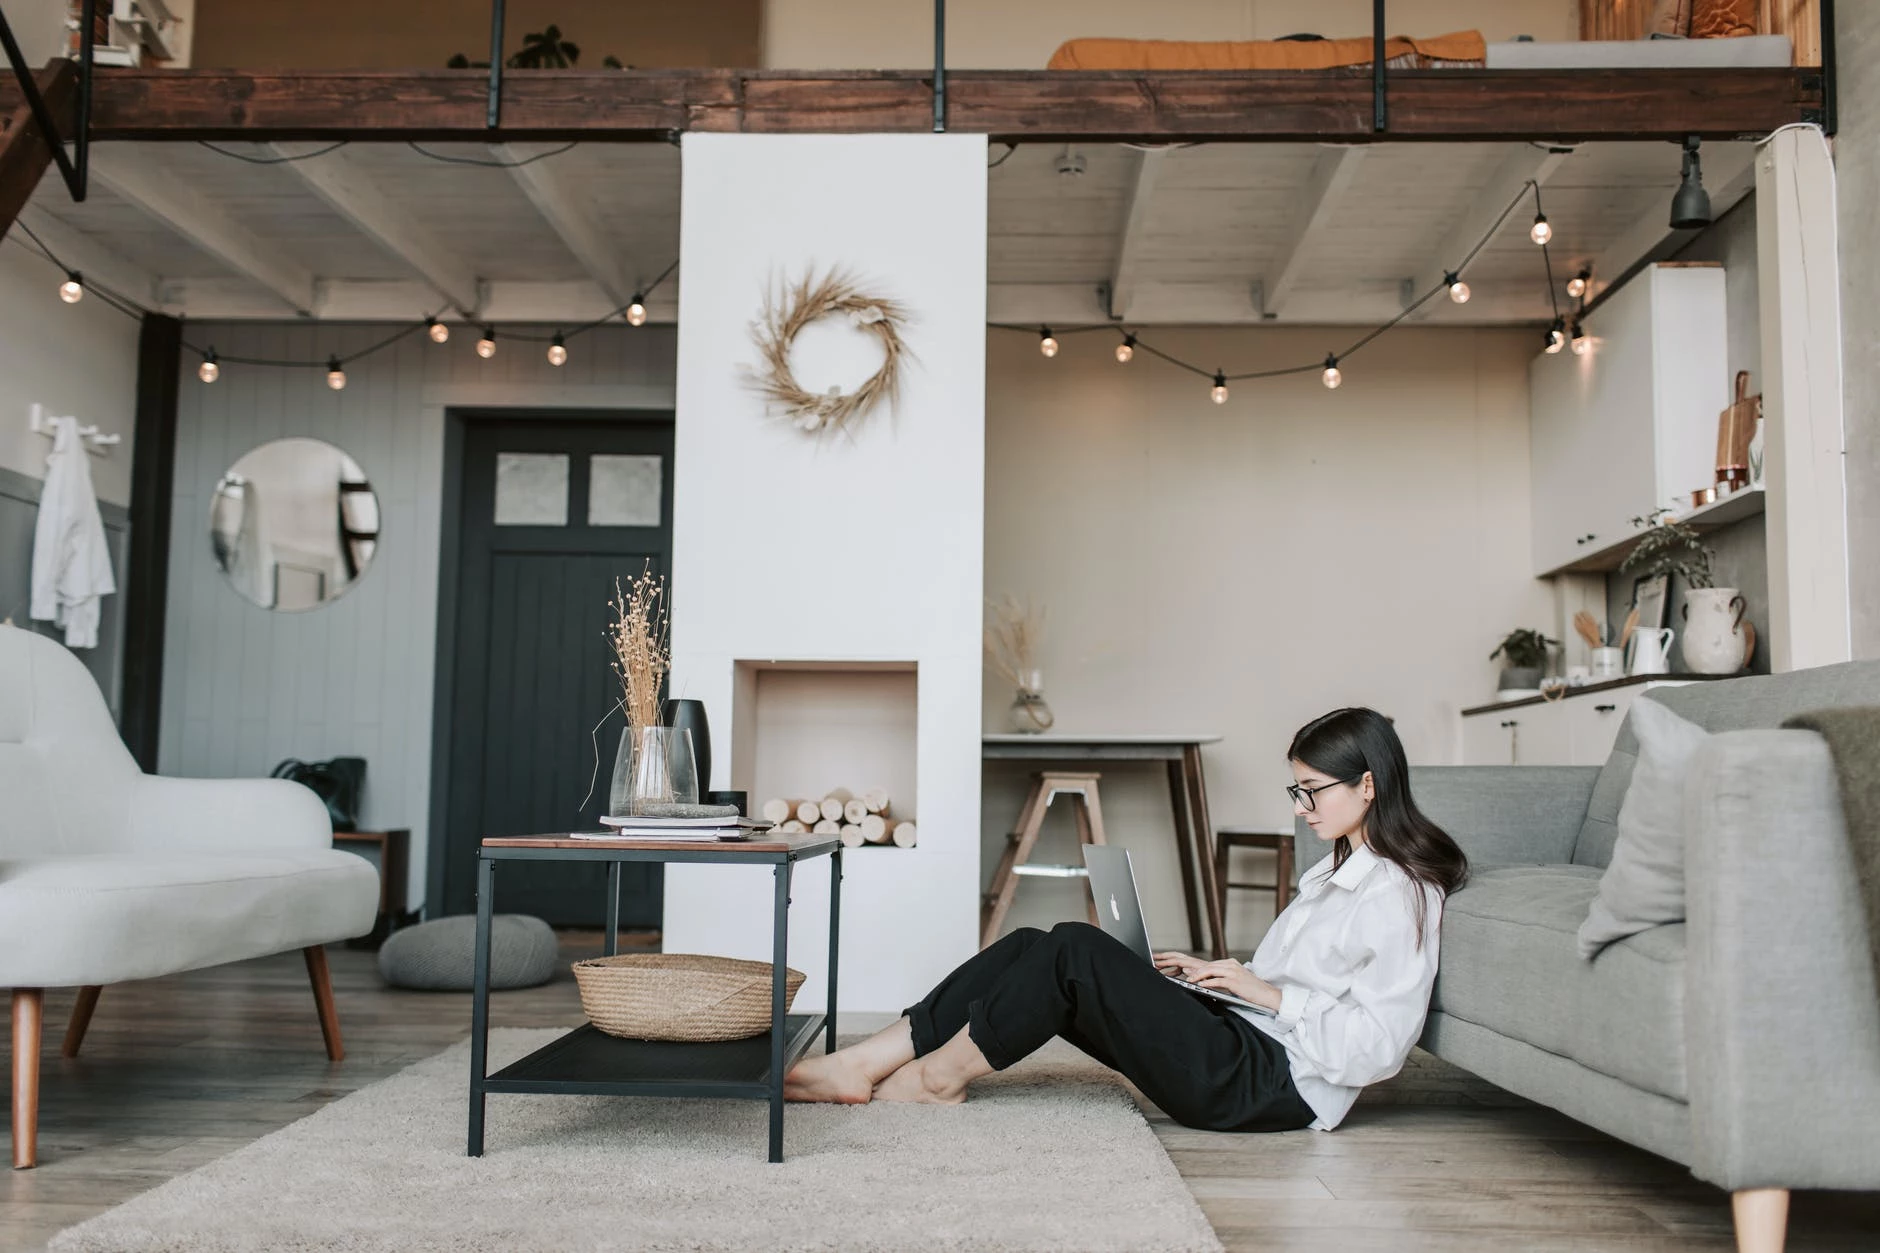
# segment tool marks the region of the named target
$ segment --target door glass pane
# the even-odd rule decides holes
[[[500,526],[566,526],[568,519],[569,455],[563,454],[514,453],[498,452],[496,466],[494,524]]]
[[[631,455],[595,454],[591,459],[587,524],[597,526],[659,526],[661,521],[662,499],[662,458],[657,455]]]

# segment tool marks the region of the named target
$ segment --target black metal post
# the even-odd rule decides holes
[[[1386,0],[1373,0],[1373,131],[1383,133],[1387,128],[1386,80],[1385,56],[1386,40]]]
[[[830,933],[829,947],[826,1040],[826,1053],[834,1053],[837,1047],[838,977],[840,895],[842,876],[842,849],[839,845],[831,854],[831,873],[829,929]]]
[[[1830,137],[1838,132],[1837,71],[1835,31],[1835,0],[1820,0],[1819,12],[1824,130]]]
[[[76,202],[84,199],[85,189],[80,172],[64,149],[63,139],[51,115],[49,107],[4,15],[0,12],[0,41],[35,123],[48,145],[52,159],[58,168],[71,196]],[[80,114],[81,120],[89,114],[84,101],[89,97],[89,39],[83,45]],[[78,150],[82,161],[85,151],[85,132],[82,120],[79,130]],[[87,12],[92,0],[87,0]]]
[[[786,993],[789,890],[793,863],[786,859],[776,865],[774,872],[775,892],[773,903],[773,1016],[771,1032],[769,1163],[779,1163],[783,1160],[784,1068],[786,1033]]]
[[[606,912],[606,932],[603,943],[603,956],[612,956],[617,953],[619,924],[620,893],[622,874],[622,862],[609,861]]]
[[[121,677],[120,734],[145,773],[156,773],[160,733],[169,559],[177,433],[182,323],[162,314],[144,314],[139,335],[132,459],[131,522],[127,568],[122,582],[124,646]]]
[[[493,130],[499,126],[500,115],[505,15],[505,0],[492,0],[491,19],[491,45],[488,95],[486,111],[486,127]]]
[[[945,0],[934,0],[934,65],[933,132],[944,133],[946,129],[945,72]]]
[[[474,959],[473,1008],[467,1156],[482,1156],[484,1147],[485,1085],[486,1077],[491,928],[493,909],[493,881],[495,861],[478,849],[477,914]]]
[[[76,186],[70,190],[75,203],[85,200],[88,188],[89,131],[94,77],[94,30],[96,0],[83,0],[81,8],[82,33],[80,43],[80,92],[76,107],[75,146]]]

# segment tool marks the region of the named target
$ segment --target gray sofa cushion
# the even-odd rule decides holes
[[[429,921],[392,933],[379,950],[378,963],[382,978],[392,986],[424,990],[471,990],[474,982],[475,916],[455,915]],[[558,961],[557,939],[551,927],[541,919],[529,915],[507,914],[492,917],[491,936],[490,983],[492,990],[525,987],[546,983],[553,975]]]
[[[1431,1008],[1575,1061],[1652,1093],[1688,1101],[1683,1030],[1685,925],[1659,926],[1610,945],[1590,964],[1577,951],[1577,931],[1597,891],[1600,873],[1596,868],[1558,865],[1485,870],[1445,903],[1441,960]]]
[[[1785,673],[1654,689],[1645,699],[1653,699],[1710,732],[1749,729],[1776,729],[1790,716],[1815,709],[1880,703],[1880,661],[1857,661]],[[1637,744],[1629,713],[1596,783],[1572,858],[1575,864],[1604,868],[1609,863],[1616,838],[1616,821],[1637,758]]]

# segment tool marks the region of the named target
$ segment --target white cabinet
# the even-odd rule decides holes
[[[1462,765],[1603,765],[1631,703],[1641,693],[1654,687],[1678,685],[1679,680],[1658,680],[1572,693],[1556,701],[1538,701],[1500,709],[1488,708],[1462,717]]]
[[[1597,567],[1599,553],[1636,535],[1629,520],[1678,499],[1713,482],[1717,417],[1729,401],[1724,270],[1711,264],[1662,263],[1648,267],[1605,300],[1584,322],[1591,351],[1537,355],[1530,367],[1530,458],[1533,562],[1536,574],[1546,576],[1577,565]]]

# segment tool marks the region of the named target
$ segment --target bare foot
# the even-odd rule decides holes
[[[965,1089],[949,1090],[932,1083],[920,1059],[903,1065],[876,1085],[873,1092],[874,1099],[882,1101],[955,1105],[965,1102]]]
[[[796,1102],[824,1102],[858,1104],[870,1102],[873,1086],[862,1067],[843,1051],[834,1054],[806,1057],[786,1074],[784,1089],[785,1100]]]

